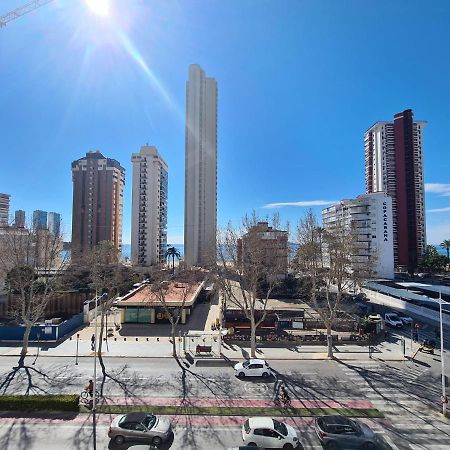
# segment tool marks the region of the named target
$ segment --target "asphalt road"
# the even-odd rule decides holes
[[[410,380],[409,375],[414,372],[412,379],[421,383],[408,383],[408,390],[419,396],[423,393],[422,386],[430,385],[430,390],[427,394],[431,394],[439,376],[440,367],[439,360],[436,356],[421,354],[421,363],[403,362],[377,363],[377,371],[364,372],[364,362],[310,361],[272,361],[271,365],[277,375],[267,381],[250,379],[243,381],[236,379],[232,367],[190,367],[193,373],[186,377],[186,388],[189,395],[196,398],[209,397],[213,394],[216,398],[273,398],[278,385],[277,380],[283,381],[291,391],[293,397],[305,399],[325,398],[348,398],[361,399],[362,392],[351,381],[347,375],[349,368],[356,367],[357,373],[369,380],[374,388],[400,385],[406,379]],[[80,393],[93,376],[93,358],[81,358],[77,367],[71,362],[65,362],[64,358],[52,358],[40,357],[34,366],[32,357],[26,361],[30,379],[24,369],[16,370],[12,369],[17,363],[17,358],[4,357],[0,359],[0,393],[25,393],[29,387],[31,393]],[[158,397],[178,397],[182,395],[181,371],[174,360],[169,358],[153,359],[140,359],[107,358],[105,362],[107,371],[103,392],[105,396],[116,396],[120,395]],[[102,372],[97,365],[98,383],[102,381]],[[437,398],[441,395],[436,391]]]
[[[269,380],[240,380],[235,378],[232,367],[190,367],[193,374],[188,373],[186,379],[186,394],[192,398],[228,398],[269,399],[274,398],[281,379],[286,385],[294,399],[337,399],[370,400],[379,409],[386,412],[386,418],[371,423],[384,442],[383,449],[404,450],[408,449],[443,450],[450,441],[450,424],[435,419],[439,408],[440,386],[440,362],[437,356],[420,354],[417,362],[354,361],[350,362],[326,361],[276,361],[270,362],[277,376]],[[26,361],[31,380],[24,369],[14,370],[18,358],[0,357],[0,384],[2,393],[23,393],[30,387],[30,393],[79,393],[93,374],[93,362],[91,358],[81,358],[77,367],[72,360],[41,356],[33,366],[33,357]],[[80,415],[66,420],[48,421],[38,418],[0,417],[0,449],[93,449],[91,419],[90,415]],[[106,360],[108,376],[104,388],[104,396],[179,398],[182,394],[181,371],[173,359],[110,358]],[[218,450],[240,444],[240,426],[199,425],[197,416],[196,424],[188,426],[180,422],[174,426],[174,440],[161,449],[214,449]],[[296,419],[300,424],[296,427],[305,449],[321,448],[308,420]],[[107,430],[111,417],[100,414],[98,429],[98,449],[123,450],[108,441]]]

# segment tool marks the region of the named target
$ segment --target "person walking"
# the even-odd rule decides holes
[[[414,342],[418,342],[419,338],[419,334],[418,332],[419,328],[419,324],[417,323],[416,322],[413,332],[413,340]]]
[[[92,334],[91,341],[91,350],[94,351],[95,351],[95,334]]]

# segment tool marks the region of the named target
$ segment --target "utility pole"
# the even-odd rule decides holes
[[[441,290],[439,291],[440,319],[440,333],[441,355],[441,372],[442,394],[442,399],[441,397],[442,405],[442,414],[446,417],[447,407],[446,384],[445,367],[444,347],[443,342],[443,326],[442,305],[443,303],[441,295]]]

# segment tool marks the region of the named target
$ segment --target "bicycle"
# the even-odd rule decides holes
[[[86,402],[92,400],[93,396],[93,395],[91,396],[89,392],[87,390],[83,390],[80,395],[80,400],[82,400]],[[95,392],[96,400],[99,400],[100,396],[101,398],[100,392],[96,390]]]
[[[291,407],[291,403],[292,403],[290,398],[280,397],[282,398],[276,398],[274,401],[275,404],[280,407],[289,408]]]

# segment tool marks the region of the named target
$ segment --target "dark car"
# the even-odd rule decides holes
[[[315,430],[318,437],[322,444],[327,450],[342,449],[350,449],[354,448],[361,449],[377,449],[377,438],[374,432],[365,424],[343,416],[330,416],[319,417],[315,419]]]

